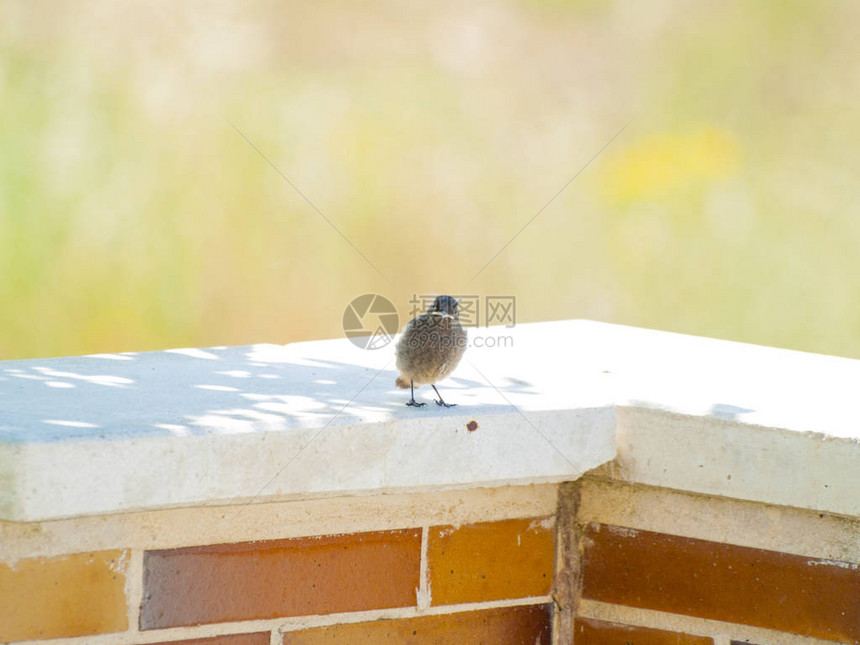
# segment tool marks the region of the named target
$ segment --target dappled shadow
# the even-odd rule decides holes
[[[379,352],[361,350],[344,340],[282,346],[268,345],[172,350],[161,352],[111,354],[0,363],[0,436],[5,443],[38,442],[102,438],[114,439],[246,433],[382,422],[402,418],[511,412],[514,399],[537,394],[537,388],[527,382],[502,379],[492,384],[468,377],[451,377],[438,386],[446,398],[460,405],[446,409],[433,405],[431,388],[420,388],[415,395],[429,404],[421,410],[405,406],[409,392],[395,388],[393,347]],[[463,365],[458,372],[469,372]]]
[[[742,415],[754,412],[756,410],[748,408],[729,404],[718,403],[713,405],[710,411],[710,415],[716,418],[726,420],[735,420]]]

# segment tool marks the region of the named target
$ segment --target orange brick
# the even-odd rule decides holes
[[[750,625],[848,643],[860,642],[860,566],[703,540],[595,524],[586,528],[583,564],[583,597],[606,602]]]
[[[112,550],[50,558],[39,558],[20,560],[14,564],[0,564],[0,642],[23,640],[81,636],[123,631],[128,628],[125,588],[126,578],[125,567],[128,557],[128,551]]]
[[[419,582],[421,529],[405,530],[218,545],[146,552],[144,559],[144,598],[141,610],[141,630],[219,622],[377,609],[414,605]]]
[[[709,637],[699,636],[682,633],[626,625],[589,619],[577,618],[575,622],[575,634],[573,642],[577,645],[713,645],[713,639]]]
[[[429,581],[433,605],[496,600],[548,595],[551,590],[554,566],[554,526],[552,517],[480,523],[456,528],[448,526],[432,527],[429,533],[428,551]]]
[[[263,633],[241,634],[227,635],[205,638],[190,639],[178,641],[160,642],[149,643],[146,645],[269,645],[270,641],[270,632]]]
[[[551,605],[537,605],[495,609],[439,615],[422,616],[413,618],[385,620],[313,629],[286,633],[283,640],[284,645],[322,645],[332,643],[347,643],[351,645],[464,645],[549,645],[551,629]]]

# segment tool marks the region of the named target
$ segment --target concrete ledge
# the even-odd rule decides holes
[[[685,416],[658,410],[626,407],[618,410],[618,455],[616,460],[596,470],[595,474],[622,481],[838,514],[855,517],[860,514],[860,443],[819,434],[752,425],[720,419]]]
[[[379,351],[362,351],[345,339],[280,346],[264,345],[7,362],[0,365],[0,477],[5,483],[0,494],[0,518],[25,521],[174,507],[286,500],[341,495],[458,489],[571,480],[615,456],[615,408],[595,388],[573,400],[565,400],[564,384],[554,372],[534,370],[542,328],[533,326],[517,334],[520,347],[470,352],[458,375],[441,386],[446,397],[460,406],[446,410],[435,407],[424,388],[417,394],[431,403],[423,409],[406,408],[407,395],[396,388],[392,346]]]
[[[860,362],[585,321],[566,321],[472,330],[471,336],[510,337],[506,347],[471,347],[456,374],[439,388],[457,408],[406,408],[404,391],[396,389],[392,347],[364,352],[345,340],[107,355],[0,363],[0,519],[27,521],[186,506],[238,504],[342,495],[462,489],[572,480],[606,462],[615,461],[597,472],[631,481],[857,516],[858,511],[860,436],[853,399],[860,376]],[[431,401],[423,388],[418,397]]]

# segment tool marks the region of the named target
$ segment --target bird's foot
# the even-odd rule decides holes
[[[419,407],[423,407],[427,404],[423,402],[418,402],[413,399],[406,403],[407,406]]]
[[[431,386],[439,398],[439,399],[435,401],[438,406],[443,406],[447,408],[456,406],[456,404],[449,404],[444,401],[435,385],[431,384]]]

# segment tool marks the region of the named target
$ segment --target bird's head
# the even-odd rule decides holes
[[[432,315],[450,316],[458,320],[459,316],[459,305],[456,299],[447,295],[441,295],[436,297],[433,303],[428,310],[428,313]]]

